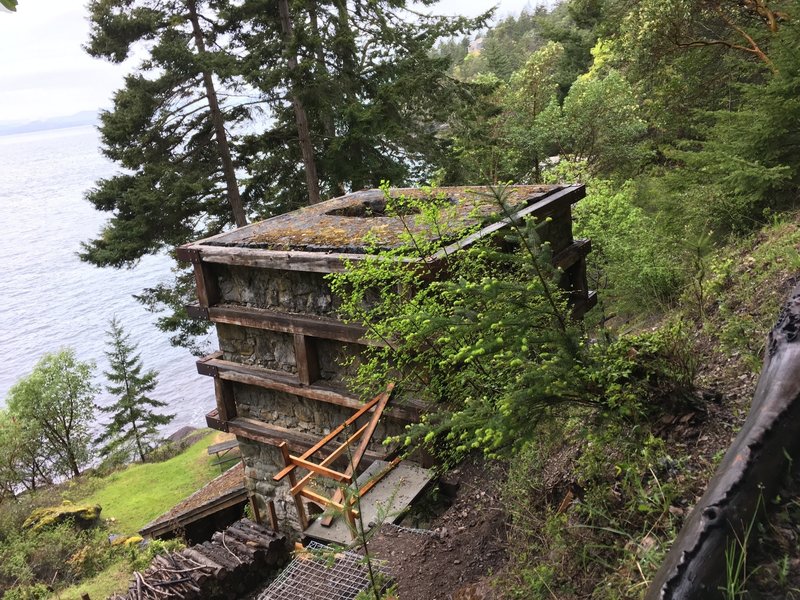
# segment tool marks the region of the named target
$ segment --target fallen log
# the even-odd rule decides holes
[[[747,533],[763,508],[775,495],[792,462],[800,460],[800,349],[800,287],[798,285],[785,305],[775,326],[769,334],[765,360],[748,417],[710,482],[704,495],[693,510],[648,589],[645,600],[707,600],[723,597],[720,589],[725,583],[727,561],[736,560],[746,549]]]

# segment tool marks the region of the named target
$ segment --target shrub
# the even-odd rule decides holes
[[[689,277],[687,247],[676,239],[673,232],[656,217],[649,215],[634,203],[636,193],[633,185],[629,183],[616,190],[611,183],[597,180],[591,183],[587,197],[575,207],[575,237],[589,237],[594,248],[587,258],[592,287],[599,290],[601,301],[607,302],[612,310],[624,314],[635,314],[662,310],[677,300]]]
[[[487,240],[448,256],[444,269],[448,278],[433,280],[425,262],[412,267],[383,255],[353,266],[345,273],[331,276],[332,289],[344,300],[341,309],[346,317],[368,324],[370,333],[387,344],[369,349],[359,369],[356,384],[367,394],[384,386],[386,381],[399,379],[403,392],[423,398],[437,407],[409,429],[404,443],[442,443],[456,456],[478,447],[490,455],[512,452],[534,438],[539,422],[570,413],[571,408],[592,408],[609,418],[637,419],[660,410],[659,395],[670,395],[691,385],[692,370],[676,350],[682,341],[677,332],[663,332],[621,339],[610,344],[592,342],[579,324],[571,319],[566,299],[555,283],[559,274],[551,266],[549,245],[539,241],[536,222],[515,223],[502,241],[507,251]],[[433,248],[411,239],[405,251],[427,256]],[[502,212],[509,213],[499,189],[496,197]]]

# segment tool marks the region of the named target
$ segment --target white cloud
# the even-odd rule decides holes
[[[91,57],[81,49],[88,40],[89,28],[86,0],[20,0],[16,13],[0,12],[0,121],[30,121],[108,107],[114,90],[121,86],[123,75],[131,68],[131,64],[113,65]],[[438,14],[462,14],[474,16],[498,4],[498,17],[519,13],[526,6],[535,6],[538,0],[444,0],[438,4],[424,9]]]
[[[107,106],[112,93],[121,83],[125,68],[94,59],[84,52],[81,46],[88,40],[89,26],[85,0],[21,0],[15,13],[0,12],[0,117],[0,121],[28,121],[71,114],[84,110],[93,110]]]

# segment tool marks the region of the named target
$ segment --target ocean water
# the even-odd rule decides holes
[[[91,126],[0,137],[0,355],[0,405],[4,405],[9,389],[21,378],[27,375],[42,355],[66,347],[74,348],[79,359],[96,361],[97,383],[104,386],[102,371],[108,368],[104,352],[109,319],[116,315],[139,348],[145,368],[159,371],[158,386],[152,396],[169,404],[168,411],[177,414],[168,431],[184,425],[203,425],[203,415],[214,407],[212,379],[196,374],[195,359],[187,350],[171,346],[167,335],[155,328],[156,315],[149,313],[131,296],[170,278],[171,260],[165,256],[147,256],[134,269],[101,269],[78,260],[79,243],[97,235],[109,215],[97,211],[82,197],[98,178],[113,176],[117,168],[98,152],[98,134]],[[106,405],[113,401],[104,389],[97,397],[97,404]]]

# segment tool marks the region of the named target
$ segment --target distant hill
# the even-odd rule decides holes
[[[93,125],[97,123],[98,115],[96,111],[83,111],[72,115],[66,116],[56,117],[24,123],[4,123],[0,122],[0,136],[40,131],[68,128],[78,126]]]

